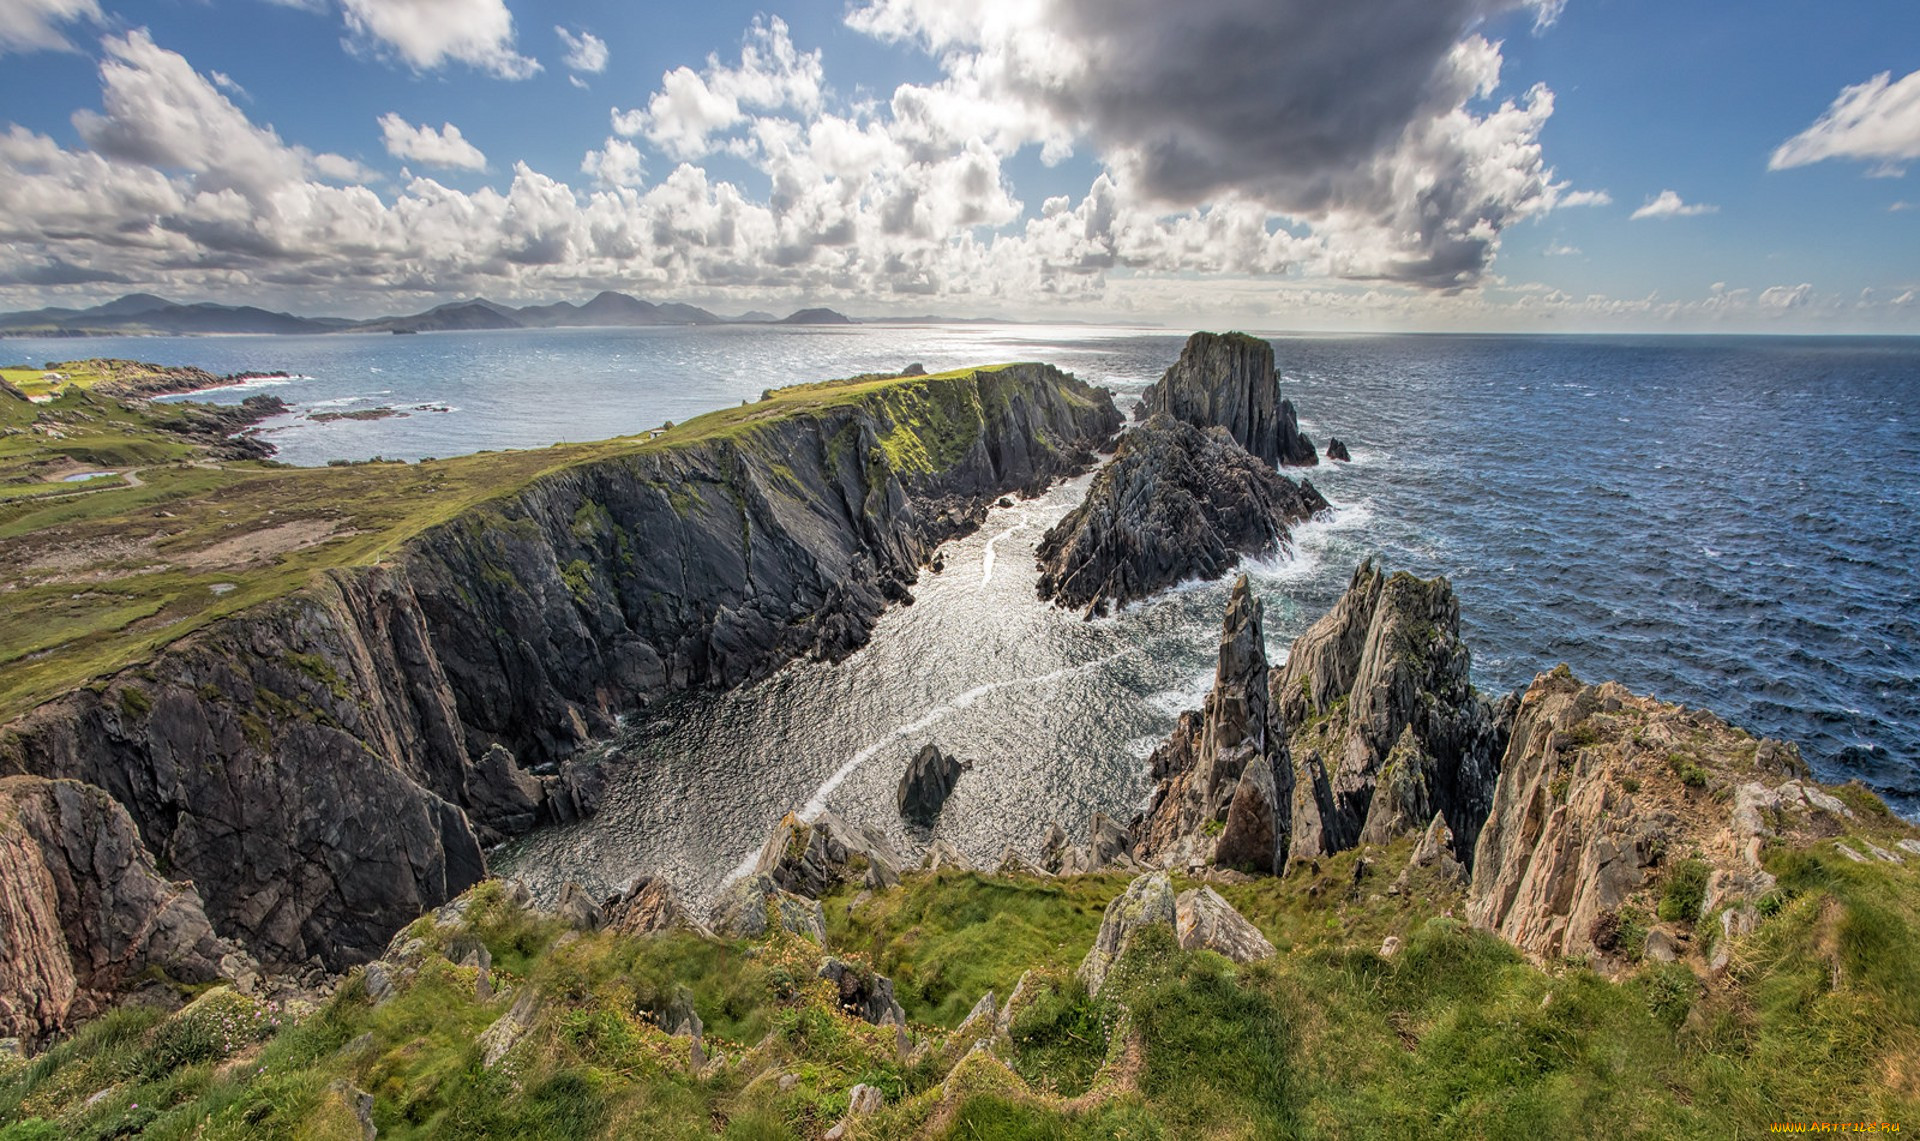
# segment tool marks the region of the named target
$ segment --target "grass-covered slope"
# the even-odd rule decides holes
[[[880,439],[890,467],[905,479],[939,470],[972,445],[981,423],[981,403],[1000,390],[980,380],[1008,366],[909,378],[872,376],[771,390],[760,402],[714,412],[661,432],[594,442],[429,461],[306,468],[209,459],[207,445],[180,434],[181,407],[113,398],[74,384],[46,404],[0,389],[0,589],[8,603],[0,613],[0,722],[87,680],[115,672],[214,620],[297,590],[325,569],[376,564],[425,531],[492,501],[505,499],[545,476],[609,460],[661,454],[719,440],[750,445],[781,422],[854,404],[877,413],[892,429]],[[76,485],[61,480],[90,470],[110,473]]]
[[[130,1009],[93,1024],[72,1041],[0,1071],[0,1138],[117,1136],[229,1138],[356,1137],[355,1091],[366,1092],[380,1137],[820,1137],[845,1117],[848,1138],[1750,1136],[1777,1120],[1914,1121],[1920,1101],[1920,864],[1854,863],[1828,843],[1768,854],[1781,899],[1723,974],[1702,977],[1686,963],[1648,964],[1614,983],[1574,962],[1535,967],[1501,940],[1451,917],[1458,894],[1385,895],[1404,850],[1345,853],[1287,877],[1221,889],[1282,951],[1277,958],[1244,966],[1178,947],[1169,928],[1144,929],[1095,999],[1072,976],[1122,875],[1053,880],[950,872],[910,875],[901,887],[864,899],[829,899],[831,953],[893,977],[910,1022],[910,1041],[841,1012],[830,985],[814,977],[823,949],[784,931],[760,943],[718,941],[687,933],[645,937],[573,932],[552,917],[517,908],[494,882],[474,890],[462,917],[425,918],[395,942],[418,936],[393,996],[376,1003],[361,972],[312,1013],[266,1010],[223,989],[170,1016]],[[1027,981],[1004,1034],[954,1027],[987,988],[1004,1000],[1023,975]],[[484,1042],[527,994],[528,1030],[490,1067]],[[491,997],[477,997],[479,970],[449,961],[473,935],[491,952]],[[679,1000],[706,1023],[701,1048],[660,1028]],[[881,1091],[877,1113],[846,1117],[856,1084]]]

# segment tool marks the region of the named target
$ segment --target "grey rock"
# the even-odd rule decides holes
[[[509,1009],[483,1031],[476,1043],[481,1049],[484,1067],[492,1068],[523,1038],[533,1025],[541,1009],[541,1004],[532,987],[520,989]]]
[[[883,833],[864,825],[856,825],[831,812],[824,812],[810,824],[790,812],[782,818],[766,841],[755,865],[755,874],[768,876],[785,891],[816,899],[844,883],[860,883],[878,890],[898,883],[901,860]]]
[[[671,883],[660,877],[641,875],[605,909],[606,929],[632,936],[642,936],[677,930],[686,930],[705,935],[711,934],[706,925],[698,921],[686,906]]]
[[[1409,859],[1407,866],[1389,889],[1389,894],[1398,895],[1410,894],[1425,888],[1456,888],[1469,882],[1466,869],[1454,856],[1454,838],[1443,814],[1436,812]]]
[[[373,1096],[343,1080],[336,1080],[330,1084],[330,1088],[353,1112],[362,1141],[376,1141],[378,1130],[372,1118]]]
[[[892,981],[887,977],[829,955],[820,966],[818,976],[834,984],[839,1004],[846,1012],[876,1025],[894,1024],[905,1025],[905,1013],[896,999]]]
[[[1172,735],[1150,757],[1150,770],[1157,783],[1141,826],[1136,851],[1142,859],[1165,866],[1192,868],[1213,862],[1263,874],[1282,871],[1294,826],[1291,807],[1294,773],[1284,738],[1277,730],[1270,693],[1270,671],[1266,657],[1262,606],[1244,575],[1236,579],[1223,621],[1214,683],[1201,711],[1183,714]]]
[[[1155,924],[1173,925],[1176,917],[1176,900],[1166,873],[1155,872],[1136,877],[1122,894],[1108,903],[1094,943],[1078,969],[1078,976],[1092,994],[1098,994],[1113,965],[1121,956],[1134,932],[1144,927]]]
[[[1446,579],[1421,580],[1403,572],[1389,575],[1370,561],[1358,568],[1341,600],[1292,645],[1285,668],[1273,672],[1272,694],[1278,718],[1296,754],[1316,753],[1322,770],[1294,783],[1295,817],[1318,835],[1317,849],[1305,845],[1297,828],[1293,856],[1331,854],[1367,842],[1382,842],[1425,826],[1435,812],[1443,812],[1455,831],[1457,858],[1470,865],[1481,824],[1490,809],[1515,703],[1486,701],[1470,685],[1471,655],[1459,633],[1459,603]],[[1382,778],[1387,782],[1385,800],[1374,813]]]
[[[945,839],[936,839],[924,853],[921,863],[921,869],[929,871],[953,870],[960,871],[971,871],[976,870],[971,861],[962,853]]]
[[[1220,426],[1248,451],[1268,464],[1311,465],[1318,462],[1312,443],[1299,432],[1293,405],[1280,399],[1271,343],[1239,333],[1217,334],[1202,332],[1191,335],[1176,363],[1142,397],[1148,413],[1162,412],[1199,427]]]
[[[1186,950],[1210,949],[1240,964],[1272,957],[1277,951],[1263,934],[1210,886],[1180,893],[1176,900],[1175,930],[1181,947]]]
[[[1343,462],[1351,462],[1351,456],[1347,446],[1340,438],[1335,437],[1328,439],[1326,455],[1329,460]]]
[[[1159,414],[1122,437],[1114,459],[1095,476],[1083,502],[1044,535],[1035,553],[1041,570],[1037,588],[1040,598],[1097,616],[1191,578],[1214,579],[1226,574],[1242,556],[1276,551],[1294,526],[1329,506],[1308,480],[1295,483],[1239,446],[1221,429],[1204,430]]]
[[[1053,874],[1060,874],[1066,851],[1069,845],[1069,839],[1057,821],[1050,821],[1043,836],[1041,866],[1046,871]]]
[[[604,922],[604,916],[599,907],[578,884],[568,880],[563,886],[555,910],[555,915],[575,931],[589,932],[599,930]]]
[[[960,760],[945,754],[934,744],[928,744],[919,751],[904,771],[897,790],[897,806],[902,818],[929,827],[951,794],[963,769]]]

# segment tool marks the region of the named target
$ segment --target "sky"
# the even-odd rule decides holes
[[[857,316],[926,314],[1321,330],[1920,333],[1920,168],[1920,7],[1909,0],[1699,0],[805,0],[785,6],[558,0],[0,0],[0,310],[97,303],[130,291],[348,317],[403,312],[476,295],[507,303],[584,299],[605,288],[732,313],[825,304]]]

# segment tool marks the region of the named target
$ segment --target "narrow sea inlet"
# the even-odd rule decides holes
[[[1579,673],[1717,712],[1756,733],[1798,741],[1822,779],[1860,778],[1907,814],[1920,810],[1920,534],[1920,348],[1908,340],[1437,337],[1275,338],[1282,387],[1316,440],[1341,436],[1355,457],[1304,471],[1336,509],[1299,532],[1292,550],[1253,567],[1275,655],[1340,594],[1354,565],[1371,553],[1419,574],[1452,577],[1482,690],[1513,690],[1563,660]],[[926,740],[976,762],[938,828],[973,858],[994,861],[1007,844],[1031,852],[1049,819],[1078,836],[1093,809],[1129,815],[1146,789],[1145,752],[1205,690],[1225,585],[1189,586],[1090,625],[1034,599],[1032,545],[1081,493],[1076,482],[991,514],[982,530],[949,549],[944,573],[922,575],[915,605],[888,613],[869,646],[836,667],[804,662],[732,694],[692,694],[634,719],[619,742],[609,801],[598,819],[531,837],[505,854],[503,867],[545,886],[570,878],[607,891],[648,870],[702,896],[755,847],[781,811],[815,802],[888,830],[910,851],[932,838],[903,832],[891,801],[904,761]],[[636,432],[790,382],[924,363],[929,368],[1006,359],[1047,360],[1113,390],[1123,409],[1175,359],[1182,338],[1159,331],[910,326],[819,331],[661,329],[452,334],[415,337],[152,339],[98,345],[104,353],[157,355],[219,371],[282,369],[299,375],[269,389],[294,407],[269,436],[295,461],[435,454]],[[381,405],[447,407],[402,418],[311,423],[310,411]],[[56,356],[67,344],[15,341],[27,355]]]

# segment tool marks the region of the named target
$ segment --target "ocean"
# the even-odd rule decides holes
[[[1316,442],[1344,438],[1355,460],[1304,471],[1335,508],[1297,531],[1290,549],[1246,567],[1265,600],[1272,657],[1337,598],[1360,559],[1453,580],[1482,690],[1513,690],[1554,665],[1712,711],[1756,733],[1797,741],[1822,780],[1862,779],[1908,816],[1920,816],[1920,340],[1902,339],[1274,336],[1284,389]],[[1207,687],[1226,584],[1190,584],[1091,624],[1034,598],[1033,546],[1084,490],[1084,479],[990,515],[984,529],[949,549],[943,574],[923,573],[914,605],[889,612],[868,647],[841,664],[799,663],[734,693],[688,695],[650,713],[610,746],[611,792],[596,819],[518,840],[495,864],[548,892],[567,878],[609,892],[643,871],[666,875],[699,900],[751,854],[783,810],[826,807],[886,829],[911,852],[940,835],[983,862],[1010,846],[1032,853],[1049,819],[1081,837],[1092,810],[1128,816],[1148,789],[1145,755]],[[570,330],[457,334],[8,341],[0,356],[36,362],[102,354],[231,371],[286,370],[296,377],[213,395],[221,401],[272,391],[294,409],[263,426],[288,462],[439,455],[622,435],[758,396],[765,387],[922,363],[930,370],[1011,359],[1043,359],[1111,389],[1124,409],[1176,358],[1184,335],[1163,330],[1025,326],[859,326],[848,328]],[[907,830],[894,811],[894,787],[909,756],[929,740],[974,762],[932,834]],[[407,416],[315,423],[311,413],[385,407]]]

